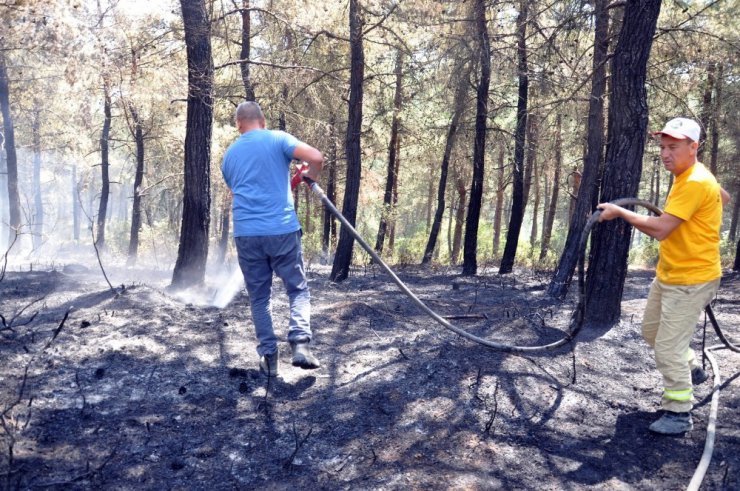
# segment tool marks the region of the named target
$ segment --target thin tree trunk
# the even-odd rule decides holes
[[[97,219],[97,234],[95,242],[98,249],[103,249],[105,246],[105,227],[110,191],[109,166],[109,140],[111,121],[111,102],[110,93],[107,80],[104,83],[104,123],[100,138],[101,160],[101,191]]]
[[[734,262],[733,267],[733,271],[740,271],[740,240],[738,240],[736,247],[736,253]]]
[[[660,0],[628,0],[625,10],[623,25],[612,61],[612,81],[609,105],[609,136],[601,199],[606,202],[621,197],[637,195],[642,167],[642,162],[648,118],[647,97],[645,86],[648,60],[661,4]],[[613,220],[601,224],[593,230],[586,286],[585,320],[597,324],[611,324],[619,319],[621,312],[621,301],[626,274],[631,228],[625,220]]]
[[[347,171],[342,213],[351,225],[355,225],[361,177],[361,141],[364,65],[363,40],[363,22],[359,0],[350,0],[349,16],[350,32],[350,53],[351,57],[350,78],[350,94],[348,108],[348,121],[346,139]],[[348,277],[352,258],[354,239],[346,229],[342,228],[330,277],[331,281],[342,281]]]
[[[39,101],[35,99],[32,127],[33,153],[33,183],[34,205],[32,236],[33,249],[36,250],[41,246],[42,242],[44,214],[41,185],[41,157],[40,112]]]
[[[715,82],[715,100],[713,105],[711,125],[711,136],[710,159],[710,169],[713,175],[717,175],[718,150],[719,140],[719,131],[718,131],[720,112],[722,99],[722,89],[724,69],[723,65],[719,64],[717,71],[717,76]]]
[[[596,205],[598,197],[598,184],[601,177],[601,165],[603,153],[604,123],[604,100],[606,85],[606,66],[609,38],[609,13],[607,9],[608,0],[595,0],[595,28],[592,84],[589,101],[588,128],[588,147],[579,189],[564,248],[554,275],[548,287],[548,294],[557,298],[565,298],[578,260],[580,239],[588,217]]]
[[[329,152],[327,164],[327,197],[334,204],[336,197],[336,191],[335,187],[336,173],[337,148],[336,139],[336,115],[332,112],[330,116],[329,127]],[[336,227],[333,215],[328,209],[324,208],[323,213],[322,250],[324,257],[328,257],[329,251],[334,238],[336,234]]]
[[[21,223],[20,202],[18,187],[18,173],[16,149],[15,145],[14,126],[11,111],[10,103],[9,82],[4,51],[0,50],[0,111],[3,117],[4,144],[6,157],[8,196],[9,232],[8,244],[12,243],[15,239],[16,234],[20,232]]]
[[[456,181],[456,187],[458,195],[458,205],[456,211],[455,224],[453,236],[453,241],[451,259],[451,264],[458,264],[461,246],[463,229],[463,225],[465,222],[465,207],[467,191],[464,180],[459,176]]]
[[[506,151],[505,147],[501,144],[499,153],[497,175],[497,183],[494,213],[494,219],[493,226],[494,230],[493,237],[493,256],[498,258],[499,249],[500,245],[501,225],[503,210],[503,204],[506,184],[505,181],[505,155]]]
[[[76,164],[72,164],[71,180],[72,204],[73,226],[73,238],[76,242],[80,240],[80,198],[79,194],[80,192],[79,184],[77,180],[77,168]]]
[[[550,247],[550,243],[559,194],[560,177],[562,165],[562,119],[559,113],[556,118],[555,153],[555,162],[554,173],[552,183],[552,192],[544,226],[542,242],[539,260],[544,260]]]
[[[488,115],[488,95],[490,83],[491,61],[490,44],[486,18],[486,0],[475,0],[475,17],[476,27],[479,43],[481,72],[477,91],[474,147],[473,156],[473,176],[465,230],[463,262],[463,275],[469,276],[477,274],[477,238],[483,194],[486,132]]]
[[[243,0],[243,7],[241,12],[242,22],[241,50],[240,55],[240,60],[250,60],[251,53],[250,48],[251,25],[250,12],[250,0]],[[245,61],[240,64],[240,69],[242,80],[245,90],[245,97],[247,101],[255,101],[256,99],[253,85],[250,78],[250,63]]]
[[[127,265],[132,266],[136,264],[139,244],[139,234],[141,227],[141,187],[143,180],[144,171],[145,151],[143,131],[139,115],[133,103],[129,103],[129,108],[134,126],[134,137],[136,148],[136,166],[133,187],[133,199],[131,215],[132,219],[131,224],[128,254]]]
[[[731,224],[729,232],[729,240],[732,241],[736,240],[738,237],[737,230],[738,232],[738,223],[740,220],[740,182],[736,181],[736,190],[735,196],[733,200],[733,209],[731,219]]]
[[[214,72],[210,40],[210,25],[203,0],[181,0],[188,64],[188,85],[187,118],[184,155],[184,191],[178,255],[173,274],[172,286],[184,287],[203,283],[206,263],[208,252],[208,234],[210,222],[210,160],[213,114],[213,82]]]
[[[389,220],[389,238],[388,251],[391,257],[395,248],[397,217],[395,211],[397,209],[399,180],[398,178],[400,166],[400,156],[401,134],[399,133],[396,142],[396,163],[394,184],[392,192],[391,213]]]
[[[700,116],[701,122],[700,126],[701,130],[700,142],[697,154],[697,159],[702,162],[703,160],[707,144],[708,130],[711,125],[712,108],[713,104],[713,96],[715,81],[715,72],[716,66],[715,62],[710,61],[707,66],[707,79],[703,96],[702,107]]]
[[[499,274],[510,273],[513,268],[524,211],[525,204],[523,193],[523,174],[525,135],[527,120],[528,89],[529,85],[526,44],[526,28],[528,13],[528,0],[521,0],[519,15],[517,19],[518,57],[518,72],[519,80],[515,145],[513,191],[511,211],[511,215],[504,252],[500,265]]]
[[[422,265],[430,263],[436,246],[446,205],[445,200],[450,160],[457,136],[461,117],[465,107],[465,101],[469,79],[469,69],[464,71],[458,84],[453,103],[454,108],[452,118],[448,129],[445,148],[440,169],[440,175],[437,193],[437,205],[428,240],[422,261]]]
[[[402,79],[403,55],[400,49],[396,52],[396,61],[395,72],[396,78],[393,113],[388,151],[388,155],[387,176],[379,227],[376,240],[375,249],[378,254],[382,255],[384,242],[390,218],[393,213],[393,189],[395,185],[397,177],[397,141],[399,136],[400,114],[402,103]]]
[[[530,171],[530,176],[529,187],[527,184],[526,171],[525,174],[525,183],[524,202],[526,207],[526,205],[532,184],[534,184],[534,197],[532,213],[532,224],[530,236],[530,244],[533,248],[537,240],[538,220],[538,213],[540,202],[540,191],[539,187],[540,175],[540,167],[537,161],[537,150],[539,131],[537,117],[533,114],[528,118],[530,131],[527,139],[526,166]]]

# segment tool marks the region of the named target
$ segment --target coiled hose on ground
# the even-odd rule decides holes
[[[578,303],[572,317],[569,331],[565,333],[563,338],[555,342],[544,345],[530,346],[512,345],[489,340],[474,335],[452,324],[435,312],[420,300],[402,281],[359,234],[328,198],[321,187],[314,180],[304,179],[323,204],[340,222],[369,255],[391,278],[401,290],[423,311],[444,327],[469,340],[499,351],[521,353],[528,353],[552,350],[563,346],[575,339],[584,324],[585,294],[585,249],[592,229],[598,221],[602,210],[595,210],[589,218],[582,232],[579,243],[578,270]],[[714,315],[711,305],[706,305],[705,311],[717,335],[723,344],[710,347],[705,350],[706,355],[711,364],[714,375],[714,383],[704,452],[686,490],[693,491],[698,490],[703,480],[712,457],[715,437],[719,395],[720,379],[719,370],[711,351],[725,348],[735,352],[740,352],[740,348],[729,341],[722,331]],[[642,206],[657,215],[662,215],[662,210],[648,201],[631,198],[623,198],[610,202],[620,206]]]

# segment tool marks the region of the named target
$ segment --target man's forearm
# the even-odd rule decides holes
[[[658,240],[663,240],[662,231],[658,224],[658,219],[656,217],[641,215],[626,209],[622,208],[620,210],[620,217],[622,218],[640,231]]]

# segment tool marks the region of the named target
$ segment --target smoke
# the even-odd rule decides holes
[[[234,266],[225,281],[219,282],[212,299],[212,305],[220,309],[225,308],[234,298],[244,286],[244,282],[242,273],[239,267]]]

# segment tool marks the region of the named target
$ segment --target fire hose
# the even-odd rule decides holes
[[[595,210],[588,219],[581,234],[578,251],[578,302],[571,319],[569,329],[560,340],[545,345],[529,346],[507,344],[485,339],[472,334],[459,327],[452,324],[431,309],[414,294],[359,234],[351,224],[334,205],[317,182],[304,175],[301,168],[290,183],[294,189],[302,180],[307,183],[312,191],[378,265],[389,275],[394,282],[413,302],[419,308],[444,327],[469,340],[487,347],[504,352],[528,353],[553,350],[572,342],[583,327],[586,300],[585,295],[585,249],[592,229],[599,220],[601,209]],[[728,349],[734,352],[740,352],[740,348],[731,342],[723,333],[715,317],[711,305],[706,305],[705,312],[722,344],[712,346],[704,350],[714,372],[714,383],[704,451],[687,489],[692,491],[698,490],[703,480],[711,460],[714,445],[720,386],[720,376],[716,361],[711,352],[718,349]],[[641,206],[659,216],[663,211],[648,201],[631,198],[621,198],[610,203],[620,206]]]

